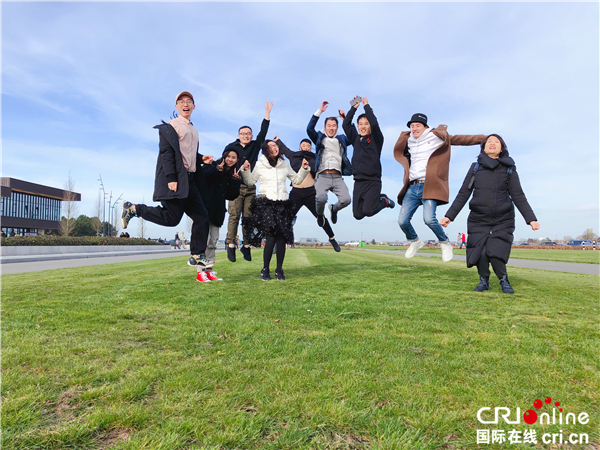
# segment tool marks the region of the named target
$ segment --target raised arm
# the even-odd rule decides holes
[[[245,184],[249,187],[254,186],[257,181],[260,175],[260,165],[256,165],[252,173],[250,170],[250,163],[246,160],[243,165],[241,171],[242,178]]]
[[[368,120],[371,127],[371,132],[375,140],[381,148],[383,146],[384,138],[377,120],[369,103],[367,98],[363,96],[363,103],[366,115]]]
[[[265,141],[269,126],[270,122],[270,113],[273,106],[273,102],[266,102],[265,107],[265,115],[263,120],[261,124],[261,128],[259,133],[257,136],[256,141],[259,146]]]
[[[294,152],[289,149],[279,138],[278,136],[275,136],[273,140],[279,147],[280,153],[284,155],[289,161],[294,154]]]
[[[352,106],[344,118],[342,126],[345,133],[351,143],[354,143],[358,135],[357,131],[353,125],[352,126],[352,121],[358,106],[357,104],[356,106]]]
[[[475,145],[480,145],[487,136],[485,135],[454,135],[450,137],[451,145],[468,146]]]
[[[318,145],[318,134],[315,129],[315,127],[321,115],[327,108],[328,102],[324,101],[319,108],[311,118],[307,126],[307,133],[312,142],[316,145]]]
[[[292,183],[298,185],[302,183],[310,171],[309,162],[304,158],[302,162],[302,166],[297,174],[288,163],[288,168],[287,177]]]

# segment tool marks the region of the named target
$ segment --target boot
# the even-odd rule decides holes
[[[480,275],[480,281],[479,285],[474,288],[473,291],[478,292],[482,292],[488,290],[489,290],[489,277],[481,277]]]
[[[505,276],[499,280],[503,293],[508,294],[514,294],[514,290],[510,284],[508,280],[507,276]]]

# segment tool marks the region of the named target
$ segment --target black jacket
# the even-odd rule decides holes
[[[382,170],[380,158],[383,145],[384,138],[370,104],[364,106],[366,115],[371,127],[371,134],[364,137],[360,136],[357,131],[352,125],[352,121],[357,109],[358,108],[351,107],[343,122],[343,128],[346,135],[353,145],[354,150],[352,160],[352,173],[355,180],[381,180]]]
[[[225,147],[224,151],[234,150],[238,155],[238,162],[236,167],[239,169],[247,159],[251,165],[251,170],[253,170],[258,158],[262,143],[265,141],[269,126],[270,121],[265,119],[264,118],[261,124],[261,129],[256,139],[251,141],[246,146],[242,146],[239,139],[229,144]]]
[[[184,199],[188,197],[189,188],[188,173],[184,165],[180,151],[179,138],[174,128],[169,124],[164,122],[153,127],[159,131],[159,154],[157,160],[153,198],[153,201],[157,201],[179,199]],[[196,156],[196,178],[199,174],[199,170],[202,164],[202,155],[198,153]],[[168,182],[178,182],[177,191],[171,191],[168,187]]]
[[[288,159],[292,168],[296,172],[298,172],[302,166],[302,162],[305,158],[309,164],[310,172],[314,179],[316,175],[316,154],[310,151],[293,151],[288,148],[279,138],[276,142],[280,149],[280,153]]]
[[[487,244],[487,256],[499,258],[506,263],[509,259],[515,226],[515,214],[513,204],[517,206],[527,224],[537,220],[522,190],[513,160],[505,149],[498,159],[491,158],[482,151],[478,157],[479,168],[474,174],[475,162],[471,167],[455,200],[445,215],[449,220],[454,220],[470,197],[473,191],[473,198],[469,203],[470,213],[468,217],[467,230],[468,235],[467,246],[467,266],[472,267],[479,261],[483,247]],[[508,175],[509,168],[512,168],[512,175]],[[473,175],[475,175],[473,183],[469,188]]]
[[[204,165],[201,170],[201,176],[196,179],[198,188],[201,194],[205,206],[208,212],[210,223],[219,227],[223,225],[226,211],[226,200],[235,200],[239,195],[241,179],[236,179],[232,177],[232,172],[224,170],[219,171],[215,162],[212,164]]]

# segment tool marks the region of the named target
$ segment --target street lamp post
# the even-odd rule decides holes
[[[105,229],[104,231],[105,215],[106,195],[101,176],[100,174],[99,177],[98,181],[100,181],[101,189],[103,192],[103,213],[102,228],[102,232],[104,236],[106,236]]]
[[[114,217],[114,213],[115,207],[118,201],[122,198],[122,194],[120,194],[120,195],[112,204],[112,206],[109,205],[109,212],[111,219],[111,224],[112,222]],[[112,223],[113,229],[115,229],[116,221],[113,225]],[[112,197],[112,192],[111,195]]]

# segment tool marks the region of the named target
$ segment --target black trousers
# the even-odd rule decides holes
[[[302,206],[306,206],[316,219],[317,215],[316,204],[316,190],[314,186],[304,188],[292,188],[289,197],[293,204],[293,210],[295,216],[302,207]],[[323,228],[329,238],[334,237],[334,233],[327,219],[325,217]]]
[[[487,246],[484,246],[482,251],[480,260],[478,261],[477,266],[478,272],[481,277],[489,278],[490,274],[489,265],[491,263],[493,269],[498,279],[502,279],[503,277],[507,276],[507,272],[506,265],[501,259],[493,257],[488,258],[486,254]]]
[[[387,206],[385,200],[381,199],[381,190],[382,184],[380,180],[354,180],[353,201],[353,215],[358,220],[375,215]]]
[[[192,255],[196,255],[205,253],[209,230],[209,222],[208,213],[205,207],[201,196],[192,178],[190,178],[188,198],[182,199],[164,200],[160,202],[162,206],[152,207],[142,204],[136,204],[136,212],[138,216],[155,224],[172,227],[177,226],[180,222],[184,213],[188,215],[193,221],[192,226],[190,245],[190,251]]]

